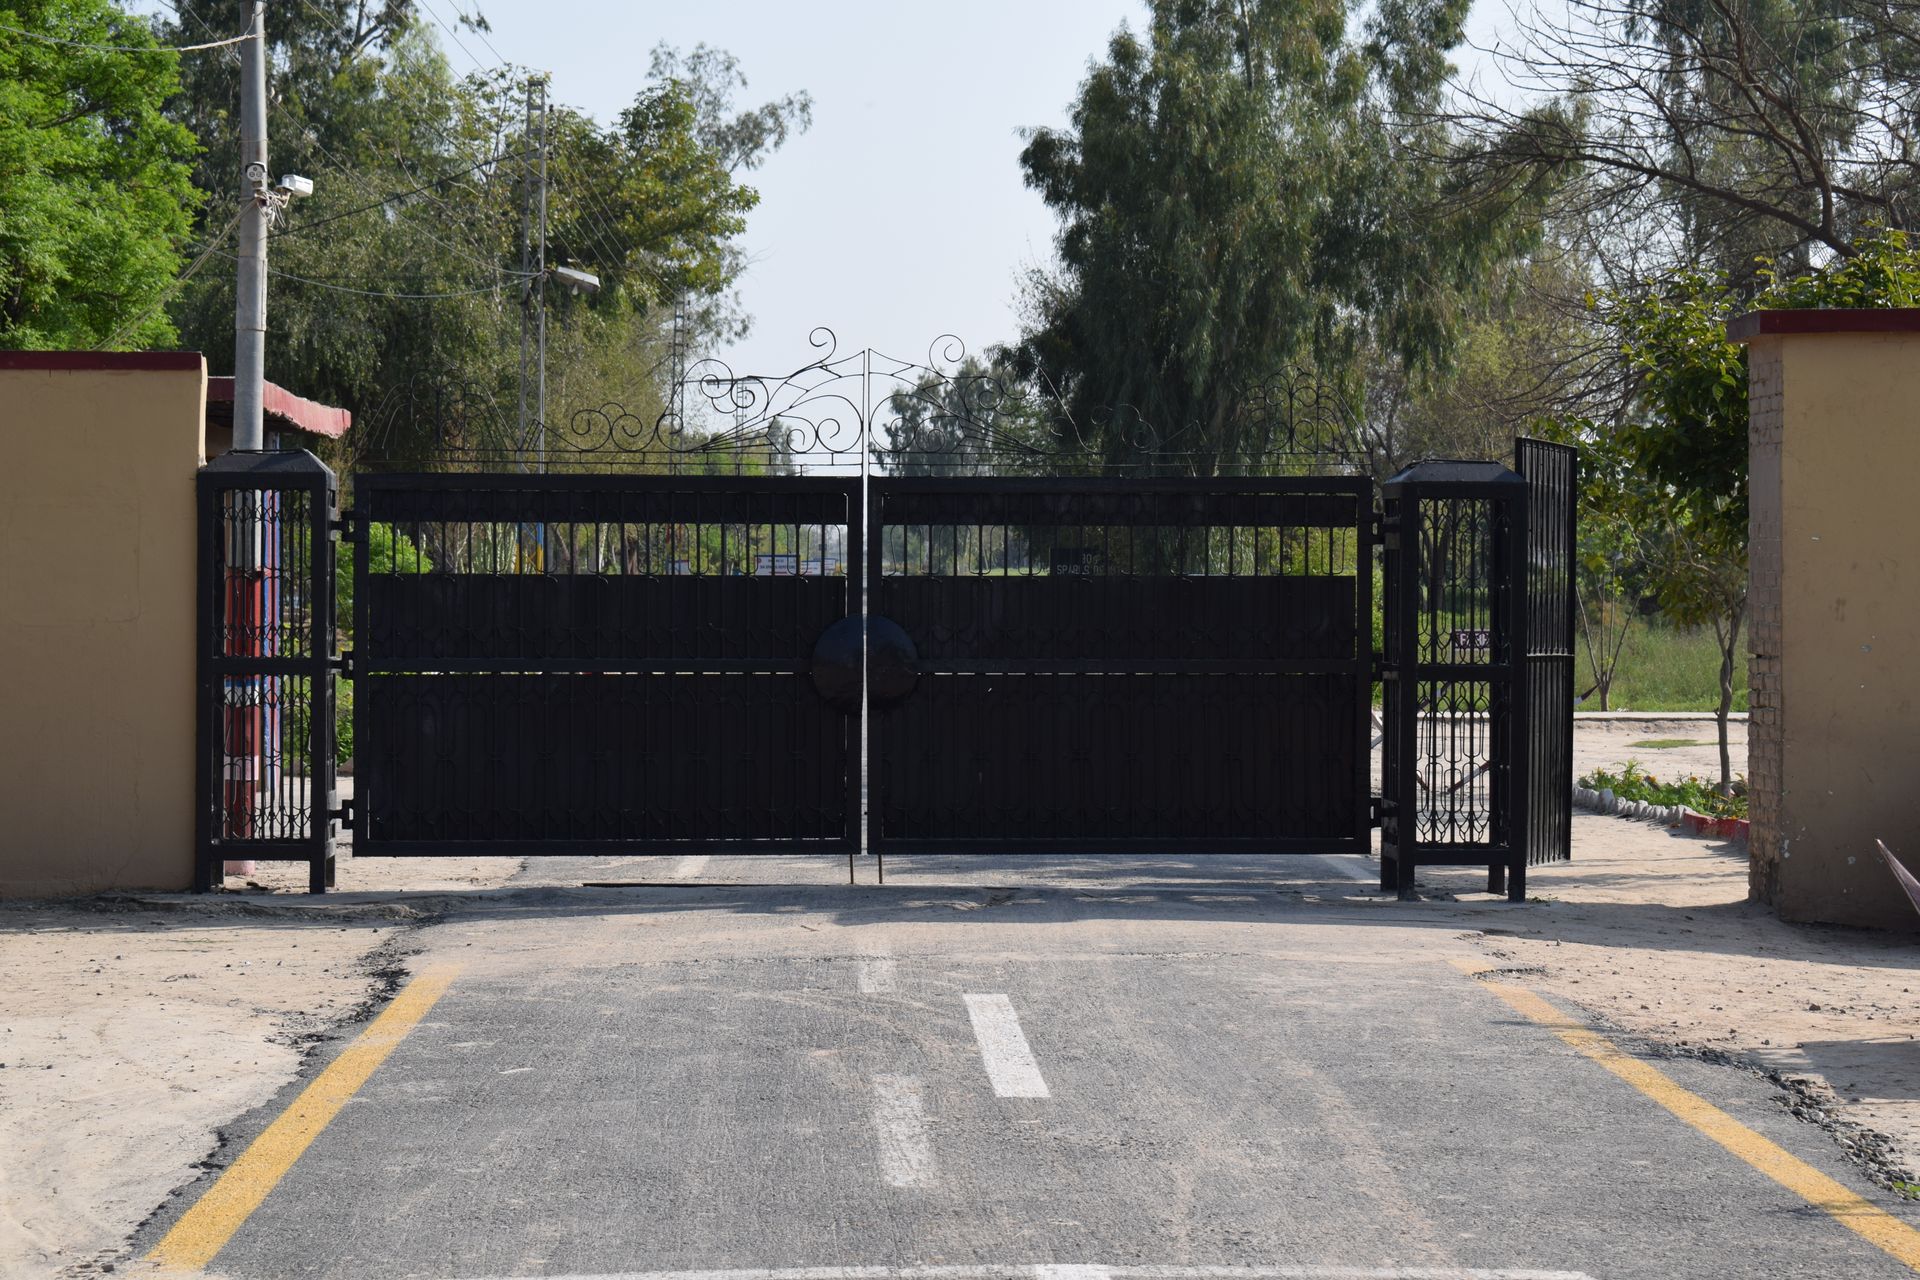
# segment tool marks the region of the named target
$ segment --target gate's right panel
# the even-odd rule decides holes
[[[903,629],[910,655],[870,648],[870,846],[882,852],[1225,852],[1364,851],[1368,842],[1372,556],[1369,483],[1356,479],[1085,480],[898,479],[872,484],[869,535],[871,611]]]
[[[1516,442],[1515,469],[1527,480],[1529,499],[1526,563],[1526,706],[1531,722],[1527,739],[1530,749],[1527,857],[1531,864],[1571,859],[1571,807],[1574,686],[1576,513],[1578,454],[1573,447],[1524,438]]]

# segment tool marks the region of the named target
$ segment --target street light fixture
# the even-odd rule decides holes
[[[555,266],[550,269],[549,274],[554,281],[567,287],[576,293],[584,295],[594,295],[600,288],[600,281],[598,276],[591,273],[563,266]]]

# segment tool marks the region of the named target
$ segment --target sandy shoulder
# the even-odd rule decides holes
[[[365,918],[285,919],[225,896],[187,909],[141,908],[132,902],[0,906],[0,967],[9,975],[0,1003],[0,1257],[0,1275],[42,1277],[81,1270],[117,1255],[136,1226],[188,1180],[217,1145],[219,1128],[268,1100],[296,1075],[308,1047],[342,1031],[383,985],[399,923]]]
[[[1575,813],[1573,863],[1532,869],[1528,892],[1544,902],[1486,923],[1475,939],[1485,957],[1521,973],[1527,985],[1586,1009],[1608,1025],[1680,1051],[1725,1054],[1740,1063],[1782,1074],[1803,1099],[1892,1140],[1891,1163],[1920,1172],[1920,951],[1913,937],[1842,928],[1788,924],[1747,900],[1747,863],[1744,848],[1679,836],[1659,826],[1602,815]],[[1484,888],[1484,875],[1436,870],[1422,880],[1461,892]]]

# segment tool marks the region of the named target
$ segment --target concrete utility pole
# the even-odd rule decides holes
[[[237,450],[263,450],[264,355],[267,291],[267,233],[270,206],[266,129],[266,61],[264,41],[264,0],[253,0],[250,32],[253,38],[241,45],[241,114],[242,208],[238,231],[233,420],[233,448]]]
[[[543,75],[532,75],[527,82],[526,116],[523,140],[523,190],[521,268],[523,295],[519,390],[519,444],[523,448],[531,441],[542,471],[544,467],[546,401],[546,346],[547,132],[547,78]],[[532,381],[535,399],[531,435],[529,431],[528,403],[530,341],[537,345],[537,367]],[[537,145],[537,158],[529,151]]]

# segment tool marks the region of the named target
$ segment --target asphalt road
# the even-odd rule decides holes
[[[524,889],[420,932],[415,968],[458,966],[453,983],[219,1252],[210,1272],[231,1277],[540,1277],[750,1271],[766,1280],[982,1280],[999,1275],[1079,1280],[1500,1276],[1858,1278],[1911,1276],[1909,1269],[1641,1094],[1446,962],[1469,951],[1457,927],[1369,894],[1367,865],[1309,858],[1274,867],[1241,860],[894,860],[885,887],[844,885],[845,863],[712,858],[544,861]],[[1700,1062],[1660,1060],[1672,1079],[1892,1214],[1920,1219],[1852,1169],[1828,1135],[1787,1115],[1764,1081]],[[229,1159],[292,1098],[292,1092],[232,1132]],[[197,1193],[190,1190],[142,1232],[150,1245]],[[632,888],[572,889],[586,881],[644,881]]]

